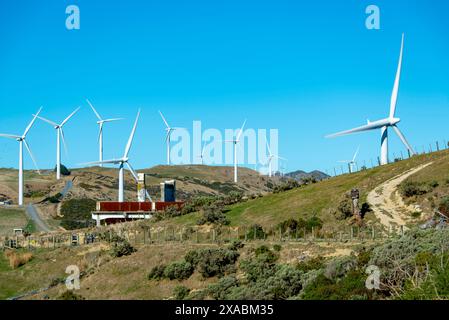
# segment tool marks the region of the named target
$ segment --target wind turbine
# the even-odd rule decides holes
[[[124,119],[120,118],[103,119],[87,98],[86,100],[87,102],[90,106],[98,119],[97,123],[99,126],[99,134],[98,138],[99,146],[99,162],[103,161],[103,129],[104,123],[116,121]],[[99,167],[103,167],[102,163]]]
[[[197,156],[197,158],[200,158],[201,164],[202,166],[204,163],[204,154],[205,148],[205,144],[204,142],[200,155]]]
[[[237,145],[240,141],[240,138],[243,132],[243,129],[246,123],[246,118],[236,137],[232,140],[226,140],[223,142],[230,142],[234,144],[234,182],[237,183],[237,166],[238,162],[237,153]]]
[[[349,168],[349,173],[353,173],[354,171],[353,169],[356,164],[356,158],[359,152],[360,147],[359,146],[355,153],[352,159],[353,160],[343,160],[338,162],[343,163],[347,163]]]
[[[392,127],[402,142],[411,154],[415,156],[415,152],[400,130],[397,125],[400,121],[400,119],[395,117],[400,79],[402,63],[404,40],[404,34],[402,34],[401,46],[397,71],[390,102],[390,113],[388,118],[372,122],[368,120],[368,124],[363,126],[326,136],[329,138],[346,135],[358,132],[367,131],[377,129],[381,129],[381,165],[388,164],[388,128]]]
[[[161,111],[159,111],[160,114],[163,121],[166,126],[165,130],[167,133],[166,137],[167,151],[167,164],[170,165],[170,145],[171,133],[176,130],[181,128],[174,127],[170,127],[167,121],[163,115]]]
[[[24,144],[37,170],[40,174],[37,164],[30,148],[26,140],[26,137],[28,133],[42,109],[41,107],[26,128],[24,132],[21,136],[8,134],[0,134],[0,138],[1,137],[7,138],[15,140],[19,143],[19,163],[18,186],[18,202],[19,206],[23,206],[23,146]]]
[[[129,154],[132,144],[137,126],[140,115],[140,109],[139,109],[130,135],[122,158],[85,163],[84,165],[95,165],[110,164],[114,164],[119,165],[119,183],[118,198],[118,202],[124,202],[124,164],[128,167],[132,175],[137,182],[139,177],[131,165],[129,161]],[[147,191],[146,194],[148,198],[152,200]]]
[[[58,180],[60,179],[61,171],[60,173],[61,165],[60,139],[61,140],[62,139],[66,155],[67,155],[67,147],[64,134],[63,127],[69,120],[80,108],[79,106],[78,108],[73,111],[68,117],[64,119],[64,121],[59,124],[55,123],[55,122],[39,116],[36,117],[38,118],[49,124],[53,126],[56,131],[57,136],[56,153],[56,179]]]
[[[269,154],[268,159],[269,173],[269,177],[272,177],[272,160],[275,158],[282,160],[288,160],[286,159],[274,154],[273,155],[267,141],[266,144],[268,151]]]

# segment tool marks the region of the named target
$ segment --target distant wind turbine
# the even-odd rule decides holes
[[[277,155],[273,154],[272,153],[268,143],[267,141],[266,144],[268,151],[269,154],[268,159],[269,173],[269,177],[272,177],[272,160],[275,158],[282,160],[288,160]]]
[[[32,120],[26,128],[24,132],[21,136],[8,134],[0,134],[0,138],[1,137],[7,138],[15,140],[19,143],[19,162],[18,185],[18,203],[21,207],[23,204],[23,146],[24,144],[37,170],[40,175],[40,172],[34,157],[30,148],[26,140],[26,136],[33,125],[37,117],[41,111],[42,107],[41,107],[33,118]]]
[[[354,167],[356,164],[356,159],[359,152],[360,147],[359,146],[355,153],[352,159],[353,160],[343,160],[338,162],[343,163],[347,163],[349,168],[349,173],[353,173],[354,171]]]
[[[200,158],[201,164],[202,166],[204,163],[204,155],[205,147],[205,143],[204,143],[200,154],[196,157],[199,158]]]
[[[99,148],[99,161],[101,162],[103,159],[103,129],[104,123],[116,121],[121,120],[123,120],[123,118],[119,118],[103,119],[87,98],[86,100],[87,102],[90,106],[98,119],[97,123],[99,126],[99,134],[98,138]],[[101,163],[100,167],[104,166]]]
[[[226,140],[223,142],[229,142],[234,144],[234,181],[236,184],[238,180],[237,173],[238,158],[237,155],[237,145],[240,141],[240,138],[243,132],[244,127],[246,123],[246,120],[245,120],[236,137],[232,140]]]
[[[388,128],[392,127],[402,142],[411,154],[414,155],[415,153],[413,149],[400,130],[397,125],[400,121],[400,119],[395,117],[400,79],[404,44],[404,33],[402,39],[398,66],[390,103],[390,113],[388,118],[372,122],[368,121],[367,125],[344,131],[327,136],[329,138],[346,135],[358,132],[367,131],[377,129],[381,129],[381,165],[388,164]]]
[[[57,136],[56,153],[56,179],[59,180],[61,175],[60,171],[61,163],[60,140],[62,139],[63,144],[66,155],[66,157],[68,153],[67,151],[67,147],[64,134],[63,127],[69,120],[80,108],[79,106],[76,110],[72,112],[64,121],[59,124],[47,119],[40,116],[36,116],[38,118],[49,124],[53,126],[56,131]]]
[[[170,165],[170,145],[171,133],[176,130],[182,128],[174,127],[170,127],[167,121],[163,115],[161,111],[159,111],[161,117],[163,121],[166,126],[165,131],[167,132],[165,140],[166,140],[167,150],[167,164]]]
[[[118,202],[124,202],[124,165],[126,165],[130,171],[130,172],[135,180],[138,181],[138,176],[136,172],[131,165],[129,161],[129,154],[132,144],[137,126],[140,115],[140,109],[139,109],[130,135],[122,158],[85,163],[84,165],[93,165],[112,164],[119,165],[119,181],[118,198]],[[146,194],[151,202],[151,198],[147,191]]]

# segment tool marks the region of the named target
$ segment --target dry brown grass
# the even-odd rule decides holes
[[[33,257],[32,253],[29,252],[19,253],[13,250],[6,250],[4,254],[7,259],[9,260],[9,264],[12,269],[15,269],[29,262]]]

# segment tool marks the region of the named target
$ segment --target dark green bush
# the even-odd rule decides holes
[[[164,271],[166,267],[165,265],[158,265],[154,267],[153,267],[150,272],[148,276],[148,279],[151,280],[159,280],[164,278]]]
[[[62,164],[61,163],[60,168],[61,175],[65,176],[69,176],[71,173],[68,169],[67,167]],[[54,171],[55,173],[57,170],[57,166],[55,166]]]
[[[118,241],[112,242],[111,256],[116,257],[120,257],[129,255],[136,251],[137,250],[133,247],[131,245],[126,239],[123,238]]]
[[[190,293],[190,289],[184,286],[179,285],[175,287],[173,291],[173,295],[176,300],[182,300],[186,298],[189,294]]]
[[[93,221],[91,217],[91,212],[95,211],[96,205],[95,200],[85,198],[81,199],[71,199],[63,203],[61,207],[61,213],[63,216],[61,223],[61,226],[69,230],[70,230],[88,227],[92,225]]]
[[[250,226],[246,234],[246,238],[249,240],[261,239],[265,239],[266,235],[265,231],[264,231],[263,227],[257,224],[252,224],[254,225]]]
[[[201,210],[202,215],[201,217],[197,222],[198,225],[201,225],[209,223],[213,224],[224,225],[228,225],[229,221],[225,215],[223,206],[215,204],[211,204]]]
[[[167,278],[171,280],[177,279],[178,280],[183,280],[187,279],[192,275],[194,271],[194,267],[188,262],[184,261],[179,261],[181,262],[174,262],[166,266],[164,272],[164,278]]]
[[[60,300],[85,300],[85,298],[80,295],[75,294],[74,292],[70,290],[67,290],[63,292],[59,297]]]
[[[410,181],[406,181],[400,184],[400,188],[399,188],[402,195],[406,197],[410,197],[418,195],[422,195],[427,193],[431,191],[431,187],[427,184],[422,182]]]
[[[201,249],[194,251],[190,251],[185,257],[186,261],[187,261],[197,268],[201,275],[205,278],[216,276],[222,276],[227,272],[232,270],[232,268],[240,255],[237,251],[221,248],[213,249]]]

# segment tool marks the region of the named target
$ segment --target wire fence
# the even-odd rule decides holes
[[[346,163],[324,170],[327,175],[333,177],[351,173],[353,173],[377,167],[381,165],[380,156],[375,158],[371,158],[367,160],[362,160],[354,161],[354,163]],[[423,155],[432,153],[438,151],[447,150],[449,147],[448,140],[442,140],[433,142],[427,145],[423,145],[419,148],[415,146],[414,149],[416,155]],[[403,151],[402,150],[398,152],[392,152],[393,157],[389,159],[389,163],[396,162],[411,158],[412,156],[409,150]]]
[[[36,249],[54,249],[62,247],[80,246],[98,243],[108,244],[115,241],[116,235],[127,240],[130,244],[138,246],[172,242],[177,243],[221,244],[238,240],[244,242],[258,241],[277,242],[338,242],[342,243],[355,242],[379,241],[404,235],[404,227],[392,227],[388,230],[375,227],[358,227],[354,226],[335,231],[324,231],[320,229],[307,229],[285,230],[273,228],[268,233],[256,227],[230,227],[210,228],[174,227],[158,228],[144,227],[128,230],[121,230],[115,231],[111,229],[99,231],[74,232],[59,234],[34,235],[26,236],[20,235],[0,238],[1,250],[8,248],[15,249],[23,248],[31,250]]]

